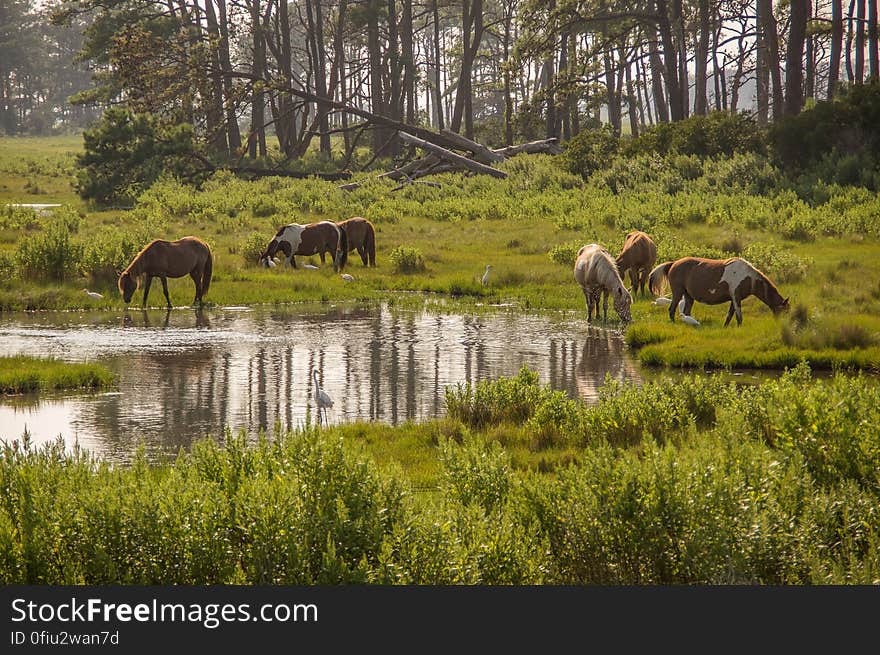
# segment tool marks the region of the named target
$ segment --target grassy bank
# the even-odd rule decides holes
[[[584,314],[583,297],[571,274],[574,254],[583,243],[600,242],[616,253],[630,229],[646,229],[657,241],[660,261],[687,255],[745,256],[773,279],[796,311],[776,320],[756,298],[745,301],[743,327],[721,329],[727,306],[695,305],[694,314],[702,326],[670,325],[664,309],[638,298],[628,337],[642,361],[650,365],[782,367],[806,359],[819,368],[841,365],[870,369],[880,368],[880,244],[880,195],[858,188],[823,185],[808,199],[776,186],[776,174],[750,154],[703,162],[693,157],[639,158],[598,171],[586,181],[563,170],[556,159],[546,156],[520,156],[501,165],[510,174],[506,180],[446,174],[436,177],[442,189],[413,184],[397,192],[373,173],[355,174],[362,187],[349,193],[326,181],[270,178],[248,183],[220,173],[197,191],[166,179],[143,194],[133,210],[93,208],[60,193],[38,201],[66,201],[66,208],[46,217],[27,210],[0,209],[0,303],[2,310],[117,308],[123,303],[115,286],[115,274],[147,240],[195,234],[206,239],[215,251],[214,278],[205,300],[216,305],[394,300],[414,303],[439,296],[466,310],[501,302],[532,309],[560,309]],[[363,268],[355,252],[347,271],[356,279],[348,284],[327,265],[318,270],[258,269],[255,260],[279,224],[367,216],[377,227],[378,267]],[[36,201],[23,191],[22,164],[8,154],[24,140],[0,139],[0,175],[16,201]],[[194,288],[189,278],[168,281],[173,303],[178,306],[191,303]],[[48,144],[40,142],[21,158],[40,171],[41,157],[52,157]],[[149,305],[162,305],[161,286],[154,283]],[[493,264],[489,287],[481,287],[480,279],[487,263]],[[84,286],[105,294],[95,301],[81,291]],[[73,168],[59,160],[68,177]],[[318,257],[299,259],[319,264]]]
[[[3,583],[192,584],[232,583],[617,584],[695,583],[876,584],[880,581],[880,449],[876,440],[880,386],[860,376],[813,380],[803,366],[774,381],[743,389],[709,375],[630,386],[608,385],[599,405],[588,408],[544,387],[526,370],[516,378],[449,390],[447,421],[393,428],[376,424],[302,430],[251,444],[230,434],[222,446],[208,439],[167,465],[150,466],[140,459],[128,468],[90,461],[84,453],[64,454],[59,445],[37,449],[7,444],[0,454],[0,576]]]
[[[0,357],[0,394],[15,394],[47,390],[76,389],[93,389],[110,386],[113,382],[113,375],[105,366],[93,363],[69,363],[53,359],[17,356],[13,357]]]

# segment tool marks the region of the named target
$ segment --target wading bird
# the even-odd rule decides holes
[[[681,313],[679,316],[683,322],[693,326],[699,326],[700,322],[696,319],[691,316]]]
[[[482,284],[484,287],[488,285],[489,275],[490,270],[492,267],[492,265],[487,265],[486,270],[482,277]]]
[[[314,387],[314,399],[317,407],[318,423],[322,424],[322,411],[325,418],[329,424],[329,418],[327,418],[327,407],[333,407],[333,399],[319,386],[317,370],[313,370]]]
[[[101,294],[96,292],[90,291],[87,289],[83,288],[82,291],[91,298],[96,299],[102,299],[104,296]]]
[[[354,281],[354,277],[349,274],[345,273],[341,275],[341,276],[344,281],[349,282]]]
[[[303,268],[311,270],[318,270],[319,268],[318,266],[308,263],[304,264],[303,263]]]

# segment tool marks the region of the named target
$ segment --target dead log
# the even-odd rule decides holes
[[[445,129],[441,129],[440,133],[450,141],[456,144],[459,149],[468,150],[473,154],[473,158],[477,161],[486,164],[491,164],[500,162],[504,160],[505,156],[492,150],[481,144],[473,141],[454,132]]]
[[[452,152],[440,146],[401,131],[400,135],[401,139],[408,143],[411,143],[434,154],[442,159],[452,162],[465,169],[478,173],[490,175],[497,178],[503,179],[507,177],[507,173],[503,171],[493,168]]]
[[[521,153],[532,154],[544,153],[547,154],[560,154],[563,150],[558,144],[558,139],[554,137],[552,138],[514,145],[492,150],[495,153],[507,157],[511,157]]]

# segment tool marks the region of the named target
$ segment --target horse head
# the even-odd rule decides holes
[[[289,259],[291,254],[290,244],[286,241],[278,239],[277,236],[270,241],[265,250],[260,256],[259,263],[266,268],[270,267],[269,261],[273,260],[279,250]]]
[[[613,304],[616,312],[624,323],[628,323],[632,321],[631,309],[632,300],[632,296],[628,290],[621,284],[615,288],[613,295]]]
[[[134,293],[137,289],[138,285],[136,278],[128,271],[124,271],[119,277],[118,282],[118,287],[123,296],[123,299],[126,304],[130,302]]]

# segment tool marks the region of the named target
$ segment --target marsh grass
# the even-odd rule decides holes
[[[111,386],[115,377],[105,366],[94,363],[69,363],[53,359],[22,356],[0,357],[0,394],[16,394],[47,390],[72,389],[94,389]]]
[[[810,368],[800,365],[774,380],[742,387],[720,376],[695,375],[636,384],[606,383],[598,405],[588,407],[572,400],[572,421],[558,426],[568,447],[535,445],[529,423],[553,397],[532,373],[486,383],[480,397],[497,408],[478,428],[452,417],[417,425],[349,424],[318,430],[310,423],[249,442],[242,432],[204,440],[171,461],[150,465],[141,451],[129,467],[100,463],[77,448],[66,451],[60,441],[35,448],[25,440],[2,444],[0,457],[0,580],[5,584],[336,584],[340,583],[499,584],[876,584],[880,559],[880,450],[875,437],[880,418],[880,383],[863,375],[812,379]],[[517,426],[499,408],[512,395],[522,400],[517,414],[531,417]]]

